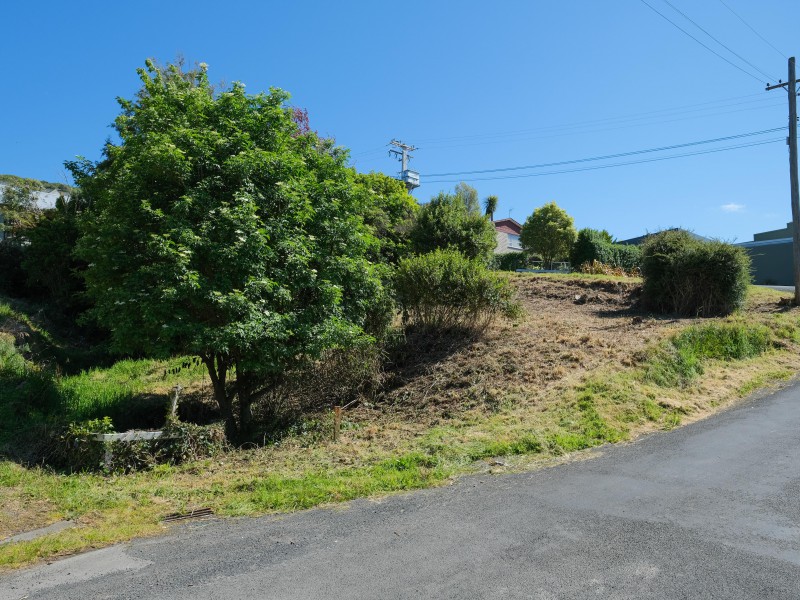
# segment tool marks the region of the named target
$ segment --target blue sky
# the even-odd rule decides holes
[[[251,93],[278,86],[292,93],[292,104],[308,109],[313,128],[351,149],[356,168],[394,174],[399,166],[387,153],[386,143],[394,137],[419,146],[411,165],[421,173],[423,184],[414,194],[422,202],[463,178],[477,188],[481,197],[495,193],[501,200],[497,215],[523,220],[536,207],[553,199],[573,216],[578,227],[605,228],[620,239],[671,226],[684,226],[704,235],[747,241],[754,232],[782,227],[790,218],[787,149],[783,141],[716,153],[568,173],[476,181],[470,179],[570,170],[783,138],[785,131],[663,152],[539,169],[434,177],[429,175],[566,161],[718,138],[781,127],[787,124],[786,92],[763,92],[767,78],[708,37],[662,0],[646,2],[754,78],[711,53],[647,7],[641,0],[461,2],[136,2],[19,2],[6,5],[0,47],[5,85],[0,98],[0,172],[64,182],[63,160],[81,155],[96,159],[118,109],[115,96],[130,97],[139,86],[135,70],[149,56],[166,62],[181,54],[188,60],[209,63],[212,81],[243,81]],[[773,78],[787,79],[786,56],[799,52],[796,29],[800,19],[800,3],[794,0],[724,0],[780,52],[763,42],[719,0],[669,1],[744,59]]]

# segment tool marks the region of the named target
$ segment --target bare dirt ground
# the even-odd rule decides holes
[[[496,321],[482,336],[471,342],[457,339],[428,342],[428,347],[420,347],[410,356],[404,356],[398,372],[399,385],[384,395],[380,403],[397,406],[412,405],[418,410],[447,413],[458,408],[472,408],[478,403],[501,402],[504,395],[535,396],[562,380],[572,380],[605,363],[630,364],[634,354],[661,337],[677,322],[673,319],[655,319],[638,310],[638,302],[641,286],[638,282],[566,279],[524,276],[513,279],[526,314],[516,323]]]
[[[526,314],[517,322],[496,321],[476,340],[452,339],[428,340],[409,344],[411,350],[396,359],[389,390],[380,395],[377,402],[383,413],[409,412],[407,420],[431,424],[471,409],[492,408],[506,404],[535,404],[555,391],[573,386],[592,371],[635,364],[642,351],[680,328],[704,321],[700,319],[654,316],[640,308],[641,284],[639,280],[617,280],[517,275],[512,279]],[[792,310],[779,304],[779,297],[751,293],[746,312],[755,316]]]

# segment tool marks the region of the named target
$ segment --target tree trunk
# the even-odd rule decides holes
[[[227,384],[227,376],[230,365],[226,358],[219,355],[212,354],[200,356],[206,366],[208,371],[214,393],[214,397],[217,403],[225,423],[226,436],[230,442],[239,439],[239,428],[235,416],[233,408],[233,397],[228,393]]]
[[[238,401],[239,421],[239,436],[246,437],[252,433],[252,423],[253,419],[252,406],[256,398],[255,389],[255,377],[237,365],[237,372],[236,393]]]

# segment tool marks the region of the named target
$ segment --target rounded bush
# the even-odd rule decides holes
[[[706,317],[729,314],[743,305],[751,278],[749,257],[743,248],[719,241],[703,242],[680,230],[669,230],[649,237],[642,246],[642,276],[644,280],[642,300],[646,307],[657,312]]]
[[[398,267],[395,279],[395,289],[398,302],[402,309],[405,323],[438,330],[459,329],[481,330],[499,315],[514,317],[521,310],[514,298],[513,288],[507,279],[490,271],[479,260],[469,259],[454,250],[437,250],[431,253],[409,257],[401,261]]]

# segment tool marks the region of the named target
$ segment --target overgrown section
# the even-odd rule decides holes
[[[777,305],[780,295],[767,290],[754,292],[745,315],[722,320],[658,320],[632,311],[639,284],[636,280],[603,281],[595,277],[568,278],[520,275],[510,278],[526,311],[517,324],[503,321],[491,325],[481,337],[440,348],[435,345],[397,365],[387,390],[345,412],[338,441],[332,441],[333,419],[329,410],[306,414],[287,431],[263,447],[222,453],[212,460],[198,459],[122,476],[85,473],[63,476],[42,468],[26,468],[8,461],[0,463],[0,538],[63,518],[75,519],[79,527],[33,541],[0,546],[0,565],[16,566],[47,557],[162,531],[159,519],[169,513],[209,506],[218,515],[248,515],[305,508],[322,504],[443,484],[460,474],[521,468],[586,448],[626,440],[653,429],[667,429],[710,412],[753,389],[787,377],[799,370],[800,312]],[[669,371],[660,352],[668,346],[689,356],[699,368],[688,378],[653,380],[654,368]],[[98,369],[75,380],[88,384],[127,373],[141,379],[164,377],[151,368],[129,365],[117,372]],[[575,295],[589,297],[576,305]],[[17,357],[5,361],[21,366]],[[179,370],[190,375],[193,366]],[[138,454],[120,460],[139,460]]]
[[[72,346],[35,322],[24,312],[14,309],[9,301],[0,301],[0,453],[40,460],[59,429],[71,422],[80,422],[108,417],[120,431],[135,427],[158,427],[164,424],[167,392],[174,386],[203,385],[204,368],[193,359],[182,357],[163,360],[143,359],[125,359],[106,366],[101,366],[109,360],[107,356],[93,352],[79,345]],[[73,364],[77,373],[65,372],[65,368]],[[97,366],[80,369],[94,362]]]

